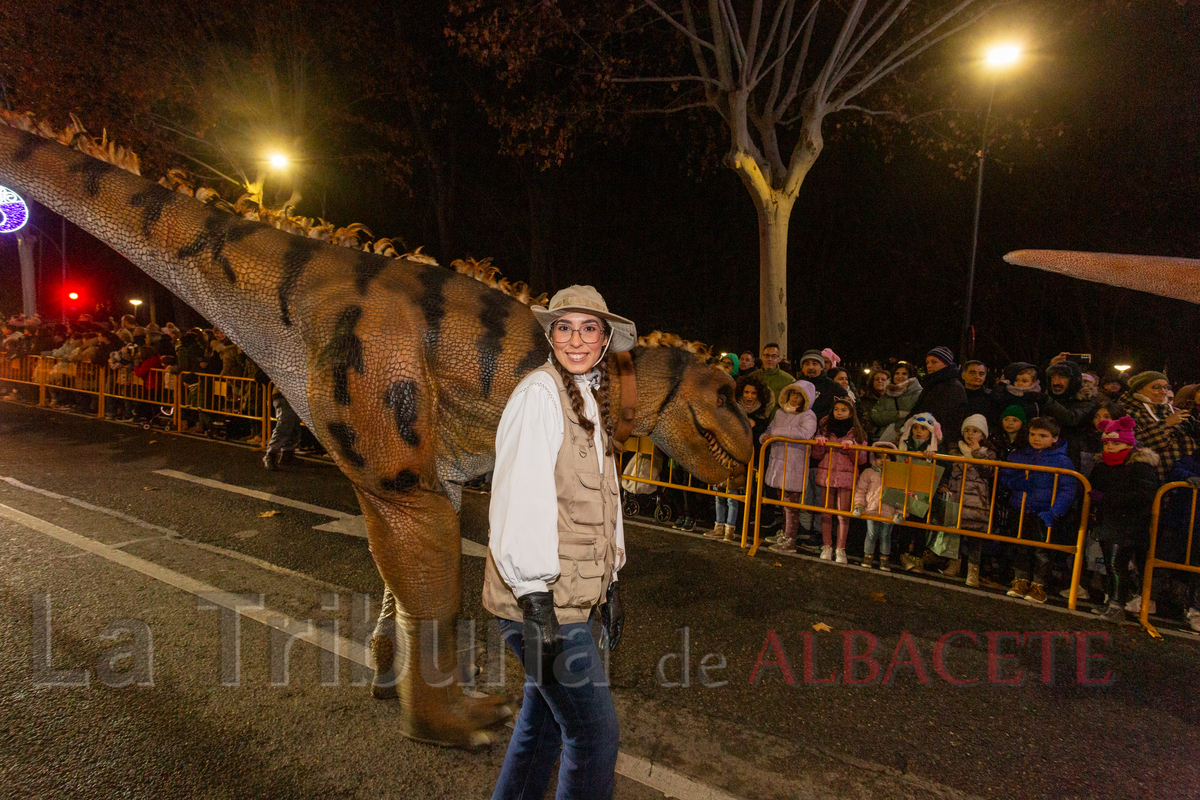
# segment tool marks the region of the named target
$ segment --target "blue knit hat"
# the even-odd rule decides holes
[[[954,356],[951,350],[945,346],[937,346],[928,351],[927,356],[933,356],[948,366],[955,367]]]

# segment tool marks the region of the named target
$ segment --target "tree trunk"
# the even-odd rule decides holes
[[[789,224],[795,197],[788,197],[780,192],[772,191],[765,202],[757,203],[759,230],[760,256],[760,351],[767,342],[777,343],[784,359],[788,358],[787,269],[787,257]]]

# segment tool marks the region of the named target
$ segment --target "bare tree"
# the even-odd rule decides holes
[[[701,88],[703,92],[684,93],[671,110],[700,106],[713,108],[727,125],[731,141],[724,163],[737,173],[750,194],[758,213],[760,245],[760,343],[776,340],[787,353],[787,247],[789,222],[801,185],[823,149],[823,124],[827,116],[847,110],[867,114],[895,114],[895,109],[864,107],[862,96],[925,51],[975,22],[999,3],[995,0],[956,0],[910,9],[913,0],[786,0],[739,2],[733,0],[681,1],[677,12],[666,11],[656,0],[644,3],[686,39],[697,71],[687,75],[617,79],[627,82],[661,82]]]

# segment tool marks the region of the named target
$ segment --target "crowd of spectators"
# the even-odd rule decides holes
[[[1140,577],[1150,539],[1151,508],[1156,491],[1165,482],[1183,480],[1200,487],[1200,384],[1173,387],[1168,376],[1158,371],[1093,373],[1062,352],[1043,367],[1021,361],[997,369],[975,359],[958,365],[950,348],[933,347],[917,365],[903,361],[877,362],[849,373],[831,349],[804,351],[796,366],[781,362],[779,346],[769,342],[759,355],[722,353],[714,363],[737,380],[736,397],[752,421],[756,450],[770,436],[809,440],[813,445],[773,443],[767,455],[764,479],[770,497],[849,512],[839,516],[766,505],[761,526],[774,552],[816,552],[823,559],[849,564],[847,527],[856,524],[862,543],[861,567],[887,569],[932,572],[1042,604],[1056,589],[1064,599],[1069,593],[1072,561],[1059,551],[973,537],[931,532],[906,524],[927,519],[955,528],[1074,546],[1083,506],[1082,483],[1065,475],[972,463],[937,462],[933,494],[912,490],[903,504],[892,503],[880,481],[884,461],[917,462],[934,452],[986,461],[1074,470],[1090,479],[1088,557],[1078,593],[1107,621],[1119,622],[1140,610]],[[1190,491],[1167,494],[1158,544],[1158,557],[1182,562],[1192,520]],[[1200,579],[1182,580],[1156,574],[1154,596],[1183,615],[1192,629],[1200,632]],[[720,499],[709,538],[740,541],[738,500]],[[847,450],[854,443],[897,449],[895,456]]]
[[[105,417],[112,420],[147,423],[172,410],[175,392],[180,390],[184,432],[263,445],[252,418],[260,416],[270,379],[221,329],[194,327],[184,331],[172,323],[140,325],[133,314],[99,321],[86,314],[70,322],[44,323],[37,317],[12,316],[0,325],[0,344],[6,364],[17,363],[27,355],[55,358],[45,375],[51,407],[97,414],[97,388],[88,381],[105,380]],[[294,460],[294,452],[301,443],[301,425],[278,391],[271,396],[277,422],[263,464],[270,470]],[[16,385],[6,391],[5,399],[19,399],[33,387]],[[309,435],[302,444],[313,451],[320,450],[316,440]],[[205,377],[250,379],[235,381],[214,381]],[[84,392],[65,390],[65,386],[84,388]],[[219,415],[202,409],[230,412]],[[107,370],[88,370],[84,365]]]

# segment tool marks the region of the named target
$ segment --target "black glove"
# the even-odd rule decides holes
[[[600,607],[602,628],[599,646],[601,650],[615,651],[619,647],[622,636],[624,620],[624,612],[618,589],[618,581],[613,581],[608,586],[605,604]]]
[[[516,599],[523,612],[524,658],[526,673],[539,684],[550,683],[554,680],[554,664],[563,649],[560,627],[555,612],[552,592],[530,592]]]

